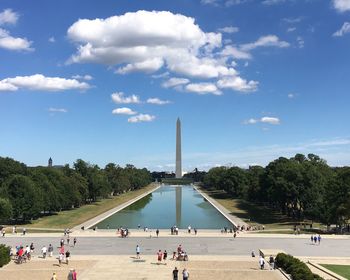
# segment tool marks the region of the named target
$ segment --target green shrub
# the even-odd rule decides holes
[[[287,255],[283,253],[279,253],[276,257],[276,266],[282,269],[287,273],[290,274],[293,280],[324,280],[323,278],[315,274],[313,274],[306,264],[290,255]]]
[[[1,267],[9,263],[11,259],[10,258],[10,247],[5,246],[4,244],[0,244],[0,267]]]

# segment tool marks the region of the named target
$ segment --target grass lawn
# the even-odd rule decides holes
[[[325,264],[321,264],[321,266],[322,266],[329,270],[334,272],[335,273],[341,276],[347,278],[345,279],[350,279],[350,265],[341,265]]]
[[[33,221],[29,224],[18,226],[19,233],[22,227],[26,227],[30,233],[30,227],[34,228],[43,229],[47,228],[50,229],[58,229],[71,228],[97,216],[111,209],[136,197],[142,194],[155,188],[157,186],[153,184],[141,189],[125,193],[115,197],[106,199],[87,205],[75,209],[59,212],[53,215],[43,217]],[[10,229],[13,226],[9,226]]]
[[[204,191],[219,203],[231,212],[231,214],[236,216],[240,218],[247,223],[253,226],[256,225],[264,225],[267,233],[293,233],[293,228],[295,224],[299,224],[299,222],[295,220],[269,208],[239,199],[233,199],[227,196],[226,192],[220,191],[206,191],[202,189]],[[322,226],[317,223],[313,223],[313,228],[319,228]],[[311,232],[308,224],[307,225],[305,231]],[[305,228],[301,227],[301,232],[303,232]]]

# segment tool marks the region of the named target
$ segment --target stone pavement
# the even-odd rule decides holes
[[[78,274],[78,279],[82,280],[121,279],[140,280],[153,279],[161,280],[172,279],[172,271],[176,265],[181,275],[181,271],[186,267],[190,274],[190,279],[196,279],[207,280],[211,279],[224,280],[236,279],[245,280],[261,280],[265,279],[274,280],[281,280],[285,279],[278,270],[272,271],[268,267],[264,270],[259,269],[257,258],[220,256],[194,256],[187,262],[182,262],[170,260],[158,264],[155,256],[142,256],[139,261],[133,256],[81,256],[73,258],[69,265],[64,264],[60,267],[57,266],[57,261],[50,259],[33,258],[32,261],[19,265],[12,263],[0,269],[0,279],[14,280],[23,279],[49,280],[54,272],[56,272],[59,280],[66,278],[70,268],[75,268]]]
[[[86,236],[77,236],[77,246],[71,249],[72,255],[131,255],[138,243],[141,247],[143,254],[153,255],[159,249],[171,251],[175,249],[181,243],[189,255],[230,255],[232,256],[249,255],[253,249],[257,255],[260,249],[276,249],[284,251],[295,256],[322,257],[349,257],[350,239],[323,238],[320,245],[315,245],[310,242],[308,236],[293,238],[287,236],[281,237],[240,237],[234,238],[229,234],[218,234],[222,237],[210,237],[198,235],[178,236],[172,237],[164,236],[157,238],[155,237],[137,236],[133,233],[131,237],[125,238],[118,237],[115,235],[101,236],[96,232],[96,235]],[[62,236],[36,236],[28,235],[22,236],[0,238],[0,242],[10,246],[23,245],[28,245],[33,241],[37,251],[41,249],[43,245],[48,246],[50,243],[57,247]],[[71,235],[71,240],[75,235]],[[54,252],[57,253],[56,247]]]

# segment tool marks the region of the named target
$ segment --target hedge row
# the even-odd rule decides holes
[[[4,244],[0,244],[0,267],[1,267],[9,263],[11,259],[10,258],[10,247],[5,246]]]
[[[287,273],[290,274],[293,280],[323,280],[325,279],[316,274],[313,274],[309,268],[308,269],[307,265],[298,259],[293,257],[293,256],[282,253],[279,253],[276,257],[276,266],[282,269]]]

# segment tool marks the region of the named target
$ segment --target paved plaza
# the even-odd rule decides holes
[[[201,232],[196,236],[183,233],[182,236],[166,236],[167,232],[160,232],[160,237],[155,237],[154,232],[150,238],[148,233],[141,232],[137,233],[131,233],[135,237],[122,238],[117,236],[112,232],[108,233],[90,232],[80,236],[79,233],[71,235],[71,240],[76,235],[78,240],[76,248],[71,248],[72,255],[132,255],[138,243],[141,247],[143,255],[154,255],[158,249],[165,250],[171,252],[176,249],[180,243],[189,255],[219,255],[242,256],[249,256],[252,251],[258,252],[259,249],[279,249],[295,256],[344,257],[349,257],[350,237],[323,237],[320,245],[315,245],[311,243],[307,235],[296,236],[290,235],[285,235],[269,236],[256,234],[252,235],[241,233],[238,238],[233,238],[232,234],[223,234],[219,233],[208,236],[201,236]],[[38,250],[44,245],[52,244],[58,247],[62,235],[58,234],[37,235],[36,234],[25,236],[9,236],[2,239],[1,242],[11,246],[24,245],[24,246],[33,242]]]
[[[278,249],[299,257],[306,261],[311,260],[316,263],[335,263],[350,264],[349,252],[350,244],[350,238],[346,236],[327,236],[323,238],[320,245],[313,245],[309,240],[309,236],[303,235],[298,236],[290,235],[268,235],[240,233],[238,238],[233,238],[232,234],[223,234],[217,231],[201,231],[197,236],[180,231],[180,236],[172,236],[165,230],[160,230],[160,237],[155,237],[153,232],[145,232],[141,230],[132,231],[131,237],[123,238],[116,236],[115,231],[93,231],[75,232],[71,234],[71,241],[76,235],[77,239],[77,246],[64,246],[71,251],[71,261],[69,265],[64,264],[59,268],[57,259],[59,242],[63,234],[48,234],[8,235],[0,241],[10,246],[21,245],[29,245],[32,241],[35,246],[34,256],[30,262],[19,265],[12,262],[0,270],[0,279],[12,280],[21,278],[38,279],[50,279],[53,272],[57,273],[59,279],[65,279],[71,267],[78,271],[79,279],[93,280],[102,279],[113,279],[119,275],[126,279],[171,279],[171,273],[176,265],[180,272],[185,267],[190,271],[191,279],[226,279],[254,279],[268,279],[272,280],[285,279],[279,271],[270,271],[268,265],[264,271],[259,270],[258,257],[252,258],[250,254],[253,250],[257,256],[260,249]],[[180,243],[189,256],[189,262],[182,262],[171,260],[172,253]],[[41,259],[40,254],[41,247],[52,243],[56,251],[52,258]],[[156,253],[159,249],[168,251],[168,260],[158,265],[156,259]],[[141,260],[135,259],[135,248],[138,243],[141,248]],[[330,277],[325,279],[334,279]]]
[[[180,275],[183,268],[187,268],[190,273],[190,279],[196,279],[207,280],[211,279],[226,280],[234,279],[247,280],[261,280],[265,279],[274,280],[281,280],[285,279],[279,271],[270,270],[268,266],[263,270],[259,269],[257,260],[246,257],[212,256],[196,256],[187,262],[181,262],[170,260],[158,264],[155,256],[142,256],[139,261],[133,256],[116,256],[103,255],[99,256],[82,256],[76,257],[67,265],[63,264],[60,268],[57,264],[57,261],[50,259],[33,258],[32,261],[19,265],[13,263],[0,270],[0,279],[14,280],[23,278],[30,279],[49,279],[55,271],[59,279],[66,279],[68,273],[70,268],[74,267],[78,274],[78,279],[90,280],[111,279],[127,279],[133,280],[156,279],[172,279],[172,270],[177,266]]]

